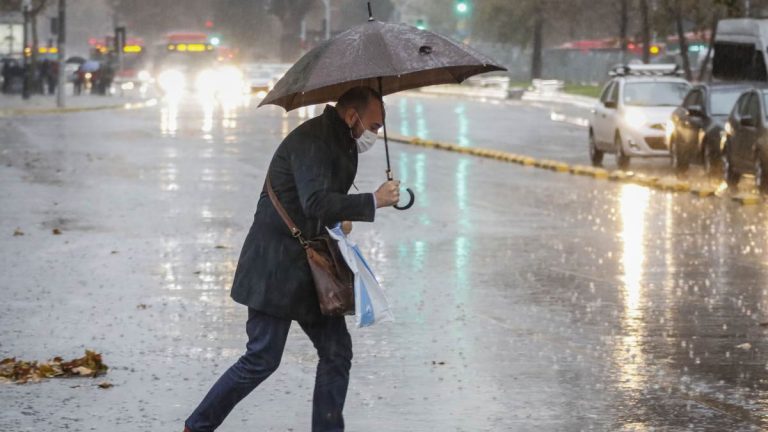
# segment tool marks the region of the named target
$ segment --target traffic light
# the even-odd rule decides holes
[[[455,5],[455,9],[458,14],[463,15],[467,14],[469,11],[469,4],[468,0],[457,0]]]
[[[425,21],[425,20],[420,18],[416,20],[416,28],[418,28],[420,30],[426,30],[427,28]]]

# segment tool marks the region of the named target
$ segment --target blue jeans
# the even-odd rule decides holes
[[[246,396],[277,369],[281,360],[290,326],[291,320],[273,317],[249,308],[249,316],[246,326],[248,340],[246,353],[221,376],[185,423],[192,432],[205,432],[215,430],[240,400]],[[348,386],[352,355],[351,339],[343,317],[323,317],[320,321],[311,323],[298,322],[312,342],[320,356],[316,374],[313,401],[312,432],[344,431],[344,422],[342,413]]]

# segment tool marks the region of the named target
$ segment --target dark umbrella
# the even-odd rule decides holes
[[[74,56],[69,58],[68,58],[65,63],[74,64],[82,64],[86,62],[86,59],[82,57],[78,56]]]
[[[382,96],[402,91],[431,85],[460,83],[471,76],[487,72],[507,70],[475,50],[438,34],[403,24],[392,24],[375,21],[371,15],[369,2],[369,18],[368,22],[350,29],[323,43],[306,54],[294,64],[259,105],[274,104],[282,107],[289,111],[299,107],[335,101],[346,91],[357,86],[366,86],[379,89]],[[392,181],[386,127],[384,123],[384,135],[387,165],[387,178]],[[409,209],[414,201],[413,191],[406,189],[410,195],[410,203],[397,209]]]

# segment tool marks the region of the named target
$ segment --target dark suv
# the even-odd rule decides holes
[[[666,127],[672,165],[678,173],[686,173],[690,163],[702,163],[707,174],[714,175],[719,173],[721,162],[720,146],[722,133],[729,114],[733,108],[736,101],[743,92],[755,87],[749,83],[713,83],[709,84],[699,84],[693,87],[686,96],[681,104],[673,113]]]
[[[723,168],[726,181],[729,187],[736,187],[743,174],[754,174],[756,186],[761,193],[768,193],[768,122],[766,118],[766,99],[768,95],[768,89],[752,89],[743,93],[738,99],[732,111],[724,128],[725,133],[722,140]]]

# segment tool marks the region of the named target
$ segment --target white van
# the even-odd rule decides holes
[[[763,82],[768,81],[768,75],[766,65],[766,57],[768,45],[768,19],[724,19],[719,21],[715,39],[714,54],[712,65],[712,76],[715,80],[732,81],[756,81]]]

